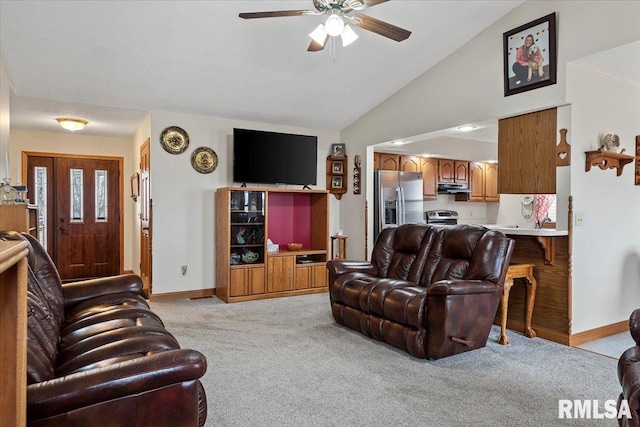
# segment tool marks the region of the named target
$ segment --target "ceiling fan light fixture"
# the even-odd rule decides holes
[[[315,42],[323,46],[325,42],[325,38],[327,37],[327,32],[323,24],[319,24],[309,35]]]
[[[358,39],[359,36],[357,35],[349,25],[345,25],[345,26],[341,34],[342,43],[343,47],[345,47],[349,45]]]
[[[344,21],[338,15],[334,14],[329,17],[325,23],[325,27],[326,33],[333,37],[339,36],[343,31],[345,27]]]
[[[70,118],[56,118],[56,120],[60,125],[63,128],[72,132],[82,130],[88,123],[86,120]]]

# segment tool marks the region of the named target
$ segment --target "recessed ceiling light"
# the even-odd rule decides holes
[[[401,145],[406,143],[405,141],[399,140],[395,140],[397,141],[393,141],[392,144],[397,145]]]
[[[475,129],[477,127],[469,125],[464,125],[466,126],[461,126],[457,128],[458,131],[463,132],[467,132]]]

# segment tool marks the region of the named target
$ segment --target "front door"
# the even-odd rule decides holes
[[[27,166],[28,170],[27,183],[31,199],[39,203],[48,200],[46,217],[42,218],[51,237],[46,243],[63,281],[114,275],[121,273],[120,214],[120,190],[121,186],[120,169],[121,160],[110,158],[93,158],[59,155],[28,155]],[[39,174],[48,178],[44,182],[40,181]],[[51,171],[40,169],[44,166],[52,167]]]

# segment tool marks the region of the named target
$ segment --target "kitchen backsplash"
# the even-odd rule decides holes
[[[439,194],[437,200],[423,202],[424,211],[444,209],[458,212],[459,216],[458,223],[463,224],[490,224],[495,223],[497,215],[497,209],[488,205],[498,205],[498,203],[464,202],[455,202],[455,195],[443,194]],[[496,211],[494,214],[492,211]]]
[[[458,224],[492,224],[515,225],[521,228],[530,229],[534,229],[534,224],[530,214],[530,209],[522,208],[521,200],[524,195],[500,194],[500,203],[462,202],[455,202],[455,195],[439,194],[437,200],[431,201],[425,201],[423,204],[423,211],[443,209],[457,211],[459,215]]]

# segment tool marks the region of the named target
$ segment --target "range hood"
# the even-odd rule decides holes
[[[438,183],[438,194],[448,194],[465,193],[469,193],[471,192],[467,183]]]

